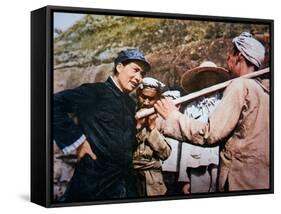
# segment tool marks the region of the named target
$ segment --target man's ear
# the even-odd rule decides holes
[[[122,70],[124,66],[122,63],[118,63],[116,66],[116,69],[117,73],[120,73]]]
[[[236,58],[236,64],[243,62],[245,60],[244,57],[241,52],[239,53],[238,54]]]

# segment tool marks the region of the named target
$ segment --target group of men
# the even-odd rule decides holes
[[[223,92],[217,92],[201,98],[182,106],[175,105],[171,98],[179,98],[179,91],[165,91],[165,85],[154,78],[144,77],[151,67],[141,52],[135,49],[128,49],[120,52],[115,60],[113,75],[108,78],[106,82],[84,84],[77,88],[60,92],[54,95],[54,105],[53,128],[54,140],[63,153],[75,151],[79,160],[76,166],[75,171],[61,200],[65,202],[71,202],[126,198],[131,198],[160,195],[203,192],[266,189],[270,188],[269,177],[269,93],[260,80],[239,78],[234,80]],[[250,34],[245,32],[232,40],[233,47],[229,52],[227,58],[228,71],[209,62],[201,65],[182,76],[182,86],[188,93],[228,79],[230,74],[237,77],[256,71],[261,66],[264,59],[264,47]],[[135,120],[136,111],[151,107],[155,107],[156,112],[146,117]],[[128,94],[136,89],[137,105]],[[73,121],[73,116],[78,119]]]

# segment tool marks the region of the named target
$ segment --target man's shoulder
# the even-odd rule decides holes
[[[257,90],[257,88],[259,89],[260,88],[260,84],[262,84],[264,83],[257,79],[238,78],[234,80],[233,79],[233,84],[239,85],[243,87],[249,88],[253,88],[251,89],[256,88]]]
[[[236,78],[232,80],[231,84],[241,85],[245,85],[249,84],[252,80],[247,78],[241,77],[237,78]]]
[[[78,95],[82,97],[83,96],[95,96],[93,95],[97,94],[98,90],[102,90],[104,84],[100,83],[84,83],[76,87],[68,89],[58,92],[54,94],[54,97],[59,99],[59,98],[67,96],[76,96]]]
[[[96,82],[94,83],[83,83],[80,87],[86,88],[89,89],[96,89],[106,87],[106,86],[104,82]]]
[[[80,90],[89,92],[94,93],[100,93],[105,92],[103,91],[107,89],[105,88],[107,88],[105,83],[103,82],[97,82],[95,83],[85,83],[79,86],[79,88]]]
[[[234,79],[227,88],[229,90],[227,91],[232,91],[234,92],[248,94],[254,92],[255,94],[258,93],[263,93],[265,90],[265,88],[259,80],[253,79],[249,79],[241,77],[241,78]]]
[[[244,89],[256,87],[258,86],[256,80],[252,79],[251,79],[240,77],[241,78],[237,78],[233,80],[232,81],[229,86],[230,87],[234,89],[240,90],[244,90]]]

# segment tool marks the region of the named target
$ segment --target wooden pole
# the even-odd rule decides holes
[[[254,78],[258,77],[270,72],[269,68],[266,68],[261,70],[244,75],[240,77],[239,77],[223,82],[201,90],[187,95],[174,100],[173,100],[176,105],[179,104],[189,101],[190,101],[201,96],[203,96],[216,91],[226,88],[233,80],[241,78],[248,78],[246,79]],[[135,117],[137,119],[139,119],[145,117],[154,113],[155,111],[154,107],[151,108],[142,110],[138,112],[137,113]]]

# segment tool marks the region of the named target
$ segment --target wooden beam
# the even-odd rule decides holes
[[[256,78],[261,76],[270,72],[270,70],[268,67],[261,70],[257,71],[229,80],[212,86],[193,93],[191,93],[187,95],[174,100],[173,100],[175,104],[180,104],[186,102],[191,101],[199,97],[212,93],[216,91],[221,90],[225,88],[234,80],[241,78],[248,78],[246,79]],[[155,111],[154,107],[146,109],[137,112],[135,118],[138,119],[145,117],[154,113]]]

